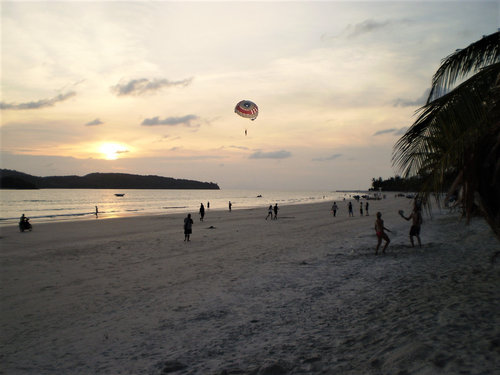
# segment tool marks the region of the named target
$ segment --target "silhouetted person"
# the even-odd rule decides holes
[[[23,213],[21,217],[20,216],[19,227],[20,231],[22,232],[25,230],[30,230],[31,232],[32,227],[30,223],[29,222],[29,218],[27,218]]]
[[[381,218],[382,214],[378,211],[376,215],[378,217],[377,218],[375,222],[375,229],[378,241],[376,248],[375,256],[376,255],[378,255],[378,251],[381,244],[383,238],[385,240],[385,244],[382,251],[384,253],[390,242],[389,236],[385,233],[385,229],[386,230],[390,232],[390,230],[384,227],[384,223],[382,219]]]
[[[349,202],[348,205],[348,209],[349,217],[355,216],[353,214],[353,209],[352,202]]]
[[[230,200],[228,204],[229,209],[230,213],[232,209],[232,204]]]
[[[336,217],[336,213],[338,209],[338,207],[335,201],[332,206],[332,212],[334,217]]]
[[[210,207],[210,203],[208,200],[207,205],[207,209],[211,208]]]
[[[418,244],[420,248],[421,246],[420,231],[423,220],[422,218],[421,211],[418,206],[416,204],[412,212],[409,217],[405,217],[403,212],[401,211],[399,212],[401,216],[402,217],[407,220],[407,221],[412,220],[412,224],[410,228],[409,236],[412,247],[414,247],[414,242],[413,237],[416,236],[417,238]]]
[[[366,216],[369,216],[369,205],[368,200],[365,205]]]
[[[273,216],[273,206],[271,205],[269,205],[268,211],[268,215],[266,217],[266,221],[269,217],[270,215],[272,220]]]
[[[200,221],[203,221],[205,213],[205,209],[203,203],[202,204],[201,202],[199,211],[200,217]]]
[[[190,236],[192,233],[192,229],[193,221],[191,218],[191,214],[187,214],[189,215],[184,219],[184,231],[185,237],[184,241],[190,241]]]
[[[277,202],[274,207],[274,220],[277,220],[278,210],[279,210]]]
[[[360,202],[360,216],[363,216],[363,204],[364,203]]]
[[[95,215],[97,219],[98,217],[98,206],[95,206]]]

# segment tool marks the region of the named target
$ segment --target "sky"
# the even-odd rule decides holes
[[[369,189],[373,178],[387,178],[398,174],[391,161],[394,144],[416,119],[416,111],[424,104],[433,76],[443,58],[493,32],[500,26],[500,1],[295,1],[291,2],[275,1],[177,1],[1,1],[1,160],[1,168],[13,169],[38,176],[83,175],[94,172],[113,172],[172,177],[219,183],[221,189],[326,190]],[[239,100],[251,100],[259,106],[259,114],[255,122],[239,116],[233,111]]]

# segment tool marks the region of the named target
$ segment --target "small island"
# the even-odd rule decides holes
[[[220,190],[218,184],[213,182],[202,182],[194,180],[178,179],[153,175],[139,175],[120,173],[93,173],[82,176],[58,176],[40,177],[31,175],[13,170],[4,169],[0,169],[0,188],[3,189],[113,189],[201,189]]]

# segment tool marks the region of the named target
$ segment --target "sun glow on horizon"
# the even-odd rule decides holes
[[[125,146],[121,144],[115,143],[110,143],[112,142],[108,143],[102,143],[99,147],[99,152],[105,156],[103,157],[107,160],[116,160],[121,154],[129,152],[128,148]]]

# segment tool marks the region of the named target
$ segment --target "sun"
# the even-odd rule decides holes
[[[104,155],[105,159],[110,160],[116,160],[121,154],[129,152],[129,150],[124,145],[116,143],[104,143],[99,146],[99,152]]]

